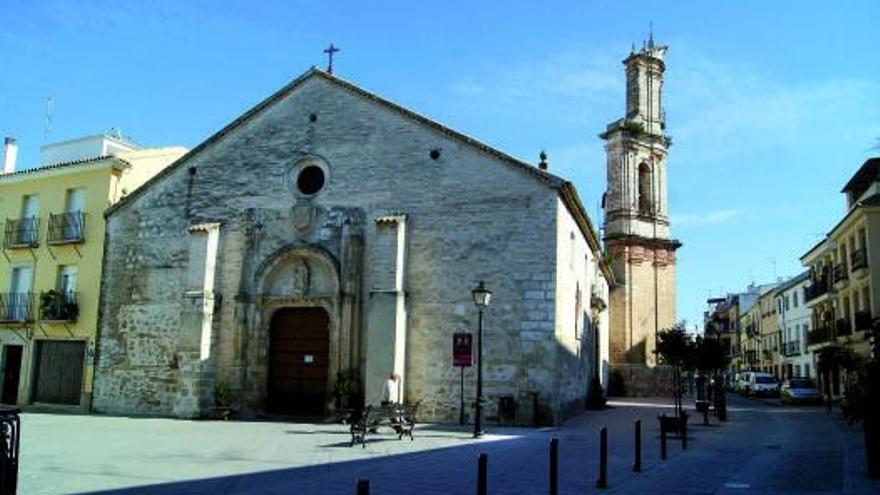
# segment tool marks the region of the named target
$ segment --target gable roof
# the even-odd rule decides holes
[[[111,165],[123,168],[130,166],[130,163],[123,159],[113,155],[105,155],[95,157],[65,162],[50,164],[27,169],[16,170],[7,174],[0,174],[0,184],[7,182],[11,182],[15,179],[23,179],[23,176],[44,175],[48,174],[60,169],[84,168],[91,167],[96,168],[107,165]]]
[[[313,67],[256,105],[226,126],[206,139],[176,161],[148,180],[140,187],[105,211],[105,216],[109,216],[142,194],[153,184],[161,180],[195,156],[265,110],[286,97],[309,80],[317,78],[343,89],[359,97],[380,105],[405,118],[426,126],[449,138],[471,147],[523,172],[559,191],[560,197],[575,220],[597,258],[610,287],[614,285],[613,274],[603,258],[598,236],[571,182],[534,166],[425,116],[404,107],[325,71]]]

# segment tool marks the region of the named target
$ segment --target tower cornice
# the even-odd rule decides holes
[[[653,238],[629,234],[611,234],[604,237],[604,240],[607,246],[640,246],[655,249],[662,249],[674,251],[684,246],[679,240],[675,239]]]

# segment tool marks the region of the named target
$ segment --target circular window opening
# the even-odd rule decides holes
[[[323,171],[319,166],[311,165],[303,168],[300,172],[297,179],[297,187],[302,194],[309,195],[315,194],[321,190],[325,182],[325,176]]]

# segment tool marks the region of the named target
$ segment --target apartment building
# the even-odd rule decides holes
[[[17,143],[8,137],[4,144],[4,166],[0,181],[0,218],[4,223],[0,264],[0,364],[0,402],[22,406],[40,405],[77,411],[89,410],[92,387],[104,238],[104,210],[184,154],[184,147],[143,148],[118,134],[94,135],[41,147],[41,163],[34,168],[16,171]]]
[[[807,346],[807,336],[810,329],[811,319],[811,312],[805,303],[804,298],[810,275],[809,271],[805,271],[782,284],[776,290],[777,324],[781,341],[780,350],[780,357],[782,365],[781,378],[801,377],[808,378],[816,376],[812,355]]]
[[[880,270],[871,269],[880,259],[880,158],[873,158],[866,161],[842,189],[847,201],[847,210],[843,217],[831,230],[824,239],[814,246],[801,257],[802,264],[809,268],[810,278],[806,291],[806,303],[811,313],[810,330],[808,334],[808,348],[814,353],[829,345],[839,345],[850,349],[857,354],[866,357],[870,355],[870,331],[872,319],[880,310],[877,288],[880,283]],[[842,371],[837,370],[821,379],[830,381],[832,395],[837,398],[844,392],[846,376]]]

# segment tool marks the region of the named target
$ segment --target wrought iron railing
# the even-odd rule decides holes
[[[0,495],[15,495],[17,490],[20,437],[20,411],[17,407],[0,406]]]
[[[49,321],[76,321],[79,313],[77,296],[77,292],[70,292],[48,291],[40,294],[40,320]]]
[[[821,278],[812,281],[811,285],[805,288],[805,301],[810,301],[819,297],[827,293],[829,286],[827,277],[819,277]]]
[[[77,211],[58,214],[52,214],[49,216],[48,233],[48,242],[52,244],[77,243],[84,241],[85,214]]]
[[[4,322],[8,323],[15,322],[21,323],[34,321],[33,314],[33,293],[0,293],[0,322]]]
[[[796,356],[801,354],[800,341],[796,339],[795,341],[791,341],[783,343],[783,352],[785,356]]]
[[[832,338],[832,332],[830,327],[823,327],[825,326],[813,328],[808,334],[808,345],[814,345],[824,343],[830,341]]]
[[[852,328],[848,319],[839,319],[835,321],[836,329],[836,336],[844,336],[852,334]]]
[[[4,245],[5,248],[22,248],[39,246],[39,218],[35,217],[27,217],[19,219],[7,219],[5,226]]]
[[[848,271],[847,266],[843,263],[839,263],[834,266],[833,271],[833,279],[835,283],[846,281],[848,278]]]
[[[868,264],[867,257],[867,253],[866,249],[862,248],[852,251],[850,259],[851,265],[851,269],[854,271],[861,268],[867,268]]]
[[[859,311],[855,312],[854,318],[855,322],[855,331],[868,330],[872,330],[872,321],[873,319],[870,311],[866,310],[864,311]]]

